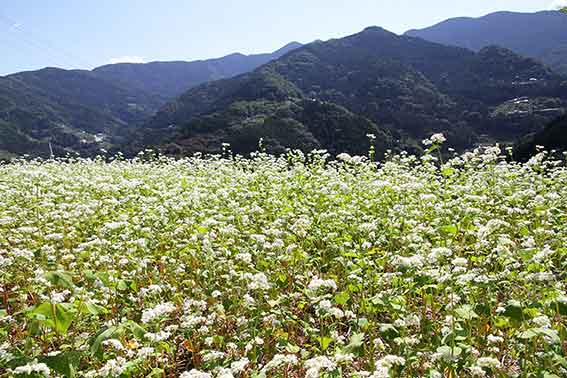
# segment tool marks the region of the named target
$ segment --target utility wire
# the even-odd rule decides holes
[[[33,45],[26,43],[16,42],[16,40],[10,37],[9,33],[1,33],[0,38],[1,46],[4,51],[7,47],[11,51],[18,52],[22,52],[22,49],[30,51],[36,51],[37,47]],[[54,66],[55,67],[60,65],[60,62],[49,55],[44,55],[43,58],[46,63],[50,66]],[[2,53],[7,55],[7,52],[2,51]]]
[[[48,41],[44,38],[40,38],[28,28],[18,23],[6,15],[0,14],[0,22],[7,26],[10,31],[14,34],[18,34],[19,38],[27,44],[41,50],[44,53],[48,54],[58,62],[63,62],[63,65],[57,64],[60,66],[67,66],[77,68],[90,66],[86,61],[56,46]]]

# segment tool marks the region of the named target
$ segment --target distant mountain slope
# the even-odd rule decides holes
[[[416,37],[443,44],[463,47],[477,51],[487,46],[494,45],[502,46],[520,54],[540,60],[558,72],[567,74],[567,15],[557,11],[544,11],[535,13],[497,12],[478,18],[469,18],[465,17],[453,18],[427,28],[407,31],[406,35]]]
[[[151,129],[146,136],[146,140],[157,141],[157,135],[165,136],[164,148],[180,154],[197,151],[218,151],[222,141],[230,142],[238,153],[250,151],[260,137],[269,140],[274,151],[286,146],[300,148],[305,140],[312,140],[318,147],[341,153],[334,142],[347,137],[352,143],[339,146],[348,152],[359,152],[369,147],[366,138],[354,140],[352,136],[370,128],[383,137],[377,142],[382,146],[397,146],[417,151],[420,139],[435,131],[444,131],[450,136],[452,145],[458,148],[468,147],[484,139],[510,141],[527,132],[536,130],[550,119],[536,112],[544,101],[554,101],[563,108],[567,94],[560,77],[536,61],[519,56],[508,50],[496,47],[485,48],[478,53],[466,49],[446,46],[407,36],[398,36],[376,26],[346,38],[309,44],[247,74],[202,85],[190,90],[162,109],[147,126]],[[516,105],[507,103],[524,95],[533,105],[527,113],[514,113]],[[349,117],[348,127],[341,127],[337,119]],[[325,119],[331,129],[322,122],[310,123],[312,119]]]
[[[49,142],[54,152],[60,154],[67,152],[89,152],[108,145],[110,138],[121,133],[121,129],[150,117],[164,101],[138,90],[130,91],[98,78],[88,71],[70,71],[52,68],[36,71],[24,72],[0,78],[0,155],[21,154],[28,153],[34,155],[49,156]]]
[[[170,62],[157,62],[141,64],[124,63],[108,65],[96,68],[92,71],[97,76],[129,88],[134,88],[170,99],[175,97],[195,86],[209,81],[232,77],[253,70],[258,67],[280,57],[302,45],[297,42],[293,42],[272,53],[251,55],[233,54],[221,58],[186,62],[182,61]]]
[[[567,115],[563,115],[553,121],[542,130],[536,133],[527,136],[518,141],[515,147],[515,157],[520,160],[526,160],[537,153],[539,145],[548,151],[556,150],[558,152],[567,152]]]

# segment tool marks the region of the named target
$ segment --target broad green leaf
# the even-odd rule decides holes
[[[123,280],[119,280],[117,286],[117,290],[121,291],[125,291],[128,290],[129,287],[127,283]]]
[[[71,289],[75,287],[72,278],[68,273],[60,271],[51,271],[53,272],[48,272],[43,276],[51,283],[56,286],[64,288]]]
[[[115,336],[119,335],[119,327],[111,326],[100,331],[93,339],[90,349],[91,354],[96,355],[100,350],[102,342]]]
[[[146,332],[144,328],[143,328],[137,323],[131,320],[130,320],[124,324],[131,331],[134,336],[140,340],[142,340],[143,339]]]
[[[341,292],[336,295],[335,296],[335,302],[339,305],[345,305],[348,301],[350,299],[350,295],[348,292],[344,291],[342,292]]]
[[[82,356],[81,352],[65,352],[52,356],[45,356],[38,359],[40,363],[41,362],[45,363],[49,368],[62,375],[68,378],[74,378]]]
[[[290,353],[295,354],[299,352],[301,348],[293,344],[289,343],[288,342],[285,349]]]
[[[457,226],[453,225],[445,225],[440,228],[441,231],[447,234],[454,235],[458,234],[458,230]]]
[[[478,316],[474,310],[473,306],[466,304],[468,305],[463,305],[457,308],[455,311],[459,318],[465,320],[471,320],[475,318],[478,318]]]
[[[519,338],[524,339],[531,339],[540,336],[540,334],[537,328],[532,328],[528,329],[519,333],[518,336]]]
[[[333,339],[329,337],[324,336],[322,337],[318,337],[317,339],[320,345],[322,351],[323,349],[323,351],[327,350],[330,345],[334,340]]]
[[[442,346],[438,347],[436,351],[442,355],[444,359],[448,360],[452,360],[458,358],[462,352],[462,348],[458,347],[454,347],[448,346],[444,345],[446,346]]]
[[[503,313],[503,315],[515,320],[520,321],[524,320],[523,319],[523,313],[521,305],[511,301],[512,302],[509,302],[505,309]]]
[[[83,303],[81,307],[81,311],[86,311],[93,315],[105,314],[109,312],[107,309],[99,305],[92,303]]]

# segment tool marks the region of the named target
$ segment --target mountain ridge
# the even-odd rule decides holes
[[[567,15],[558,11],[543,11],[532,13],[501,11],[488,14],[481,17],[461,17],[451,18],[425,28],[408,30],[405,35],[419,37],[434,42],[467,48],[477,51],[489,45],[496,45],[510,49],[519,54],[534,58],[543,62],[556,71],[567,75]],[[526,27],[517,27],[524,24]]]
[[[272,140],[274,150],[281,151],[284,145],[279,140],[282,128],[287,127],[295,133],[313,134],[312,128],[303,122],[309,101],[343,109],[349,114],[364,117],[371,122],[374,130],[384,136],[383,146],[394,146],[394,140],[401,141],[400,145],[415,150],[419,149],[419,140],[430,132],[443,131],[448,133],[458,148],[469,146],[488,130],[493,138],[511,138],[542,126],[546,120],[537,117],[521,120],[499,119],[496,110],[508,100],[525,95],[546,98],[566,97],[566,93],[559,76],[533,59],[522,57],[501,47],[488,47],[477,53],[467,49],[447,46],[404,35],[400,36],[379,27],[368,27],[359,33],[339,39],[305,45],[247,74],[198,86],[188,91],[166,106],[147,125],[155,139],[156,130],[165,130],[167,150],[181,154],[198,150],[202,140],[214,140],[211,135],[217,133],[217,152],[224,136],[226,142],[241,141],[244,134],[249,136],[246,146],[253,146],[252,138]],[[366,141],[359,140],[347,152],[357,152],[368,146]],[[332,139],[318,141],[318,147],[330,149]],[[310,108],[312,117],[321,117],[320,110]],[[286,120],[287,124],[279,124],[278,134],[274,132],[274,123]],[[297,140],[288,147],[300,147],[301,141]],[[470,120],[463,121],[463,112],[468,112]],[[330,133],[339,138],[343,135],[335,130]],[[250,152],[236,146],[237,152]],[[538,77],[534,83],[528,81],[534,76]],[[496,126],[497,122],[505,123],[502,127]]]
[[[145,63],[125,63],[111,64],[98,67],[91,71],[100,78],[117,83],[130,88],[135,88],[168,99],[176,97],[192,87],[206,82],[235,76],[252,70],[301,46],[299,42],[294,41],[287,44],[272,53],[252,54],[232,53],[219,58],[205,59],[190,61],[160,61]]]

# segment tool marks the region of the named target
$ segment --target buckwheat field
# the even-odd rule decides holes
[[[0,377],[180,377],[184,378],[337,377],[567,377],[567,171],[565,163],[542,153],[526,163],[509,162],[497,146],[471,152],[444,161],[434,152],[439,141],[431,140],[431,153],[421,157],[392,154],[381,163],[343,154],[334,161],[323,150],[304,155],[296,151],[277,158],[261,152],[248,159],[228,155],[175,159],[160,157],[19,161],[0,166]]]

